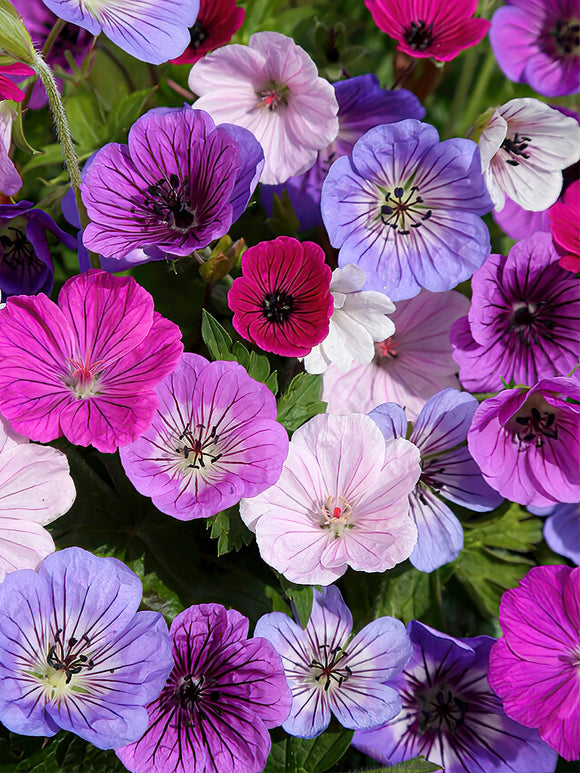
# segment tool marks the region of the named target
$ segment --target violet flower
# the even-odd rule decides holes
[[[87,248],[111,258],[123,258],[134,249],[143,248],[149,257],[184,256],[224,235],[244,210],[260,176],[263,163],[263,150],[251,133],[238,126],[215,126],[208,113],[186,107],[178,109],[156,108],[140,117],[129,131],[128,146],[112,143],[100,149],[84,172],[81,193],[91,221],[85,230],[83,241]]]
[[[242,496],[255,496],[278,480],[288,448],[288,438],[285,430],[276,420],[277,413],[275,397],[268,388],[250,377],[242,366],[234,362],[209,362],[198,354],[184,353],[174,372],[156,388],[159,406],[151,424],[136,441],[121,450],[121,460],[127,475],[139,492],[152,498],[153,503],[159,510],[181,520],[209,517],[237,503]]]
[[[292,691],[292,704],[290,715],[282,726],[288,734],[305,738],[313,738],[325,730],[333,713],[343,727],[355,729],[377,728],[398,714],[401,707],[399,695],[387,682],[399,675],[411,656],[411,647],[404,625],[393,617],[380,617],[367,625],[353,637],[352,632],[353,619],[337,587],[329,586],[321,591],[315,590],[310,618],[305,628],[281,612],[274,612],[261,617],[256,624],[255,635],[269,640],[281,656],[287,681]]]
[[[137,611],[142,597],[141,581],[133,572],[116,559],[98,557],[73,546],[46,557],[37,572],[25,568],[8,574],[0,586],[0,720],[11,732],[37,736],[54,736],[61,728],[78,735],[99,748],[113,748],[137,740],[147,727],[146,705],[159,694],[172,667],[170,640],[162,615],[152,611]]]
[[[576,93],[580,88],[579,13],[577,0],[506,0],[504,4],[496,10],[491,20],[490,41],[495,56],[502,71],[510,80],[528,84],[536,91],[546,96],[559,96]]]
[[[562,502],[580,502],[580,404],[580,386],[573,379],[561,377],[541,380],[530,389],[522,388],[506,389],[494,397],[484,400],[476,411],[468,437],[468,447],[489,485],[506,498],[524,505],[543,507]]]
[[[501,598],[499,619],[504,635],[493,647],[490,658],[489,682],[502,700],[506,715],[528,727],[538,728],[540,737],[567,760],[580,759],[580,682],[578,678],[578,664],[580,657],[580,568],[554,565],[533,567],[521,581],[519,587],[507,591]]]
[[[549,215],[551,208],[540,212],[533,212],[526,210],[518,204],[514,202],[506,195],[504,206],[501,210],[493,210],[492,215],[493,219],[509,238],[516,240],[524,239],[537,231],[550,232]]]
[[[481,173],[479,150],[471,140],[451,139],[441,143],[434,127],[412,119],[372,128],[355,144],[351,156],[339,158],[331,167],[323,185],[321,206],[323,219],[333,246],[339,248],[339,267],[351,262],[360,265],[367,275],[367,288],[382,291],[395,301],[415,296],[422,287],[434,291],[447,291],[472,275],[489,254],[489,232],[480,217],[491,210],[491,204]]]
[[[408,626],[414,653],[402,676],[394,679],[391,686],[399,689],[403,706],[399,715],[378,730],[356,731],[352,742],[354,747],[388,766],[423,755],[430,761],[443,767],[446,773],[551,773],[556,769],[557,756],[538,736],[537,732],[519,724],[506,715],[499,698],[493,693],[488,681],[488,664],[494,639],[486,635],[458,640],[416,621],[411,621]],[[525,676],[521,682],[523,688],[528,688]]]
[[[149,725],[138,742],[115,750],[126,769],[134,773],[150,773],[154,771],[169,771],[176,773],[259,773],[265,766],[271,745],[268,729],[280,725],[288,715],[291,699],[280,657],[271,644],[263,638],[248,639],[248,620],[235,610],[227,610],[219,604],[201,604],[187,609],[174,618],[170,631],[173,641],[174,667],[159,697],[148,706]]]
[[[99,270],[92,270],[67,280],[59,293],[59,306],[43,295],[10,297],[0,312],[0,358],[3,364],[0,374],[0,409],[18,431],[35,440],[47,442],[64,434],[73,444],[91,445],[103,452],[114,452],[119,445],[126,445],[142,434],[152,421],[158,401],[153,389],[176,366],[182,351],[180,328],[154,311],[152,297],[130,277],[116,277]]]
[[[468,316],[460,318],[453,326],[450,337],[454,358],[460,367],[459,378],[465,388],[475,393],[501,390],[502,382],[529,385],[544,377],[567,375],[580,363],[580,286],[572,274],[558,265],[559,256],[553,248],[551,234],[537,232],[513,246],[507,258],[501,255],[492,255],[472,277],[472,303]]]
[[[419,571],[429,572],[455,559],[463,546],[463,528],[453,512],[439,497],[447,499],[471,510],[482,512],[494,509],[502,503],[502,497],[483,480],[480,470],[467,449],[467,433],[478,404],[472,395],[452,389],[446,389],[429,399],[421,411],[414,425],[408,425],[404,409],[393,403],[387,403],[376,408],[369,415],[380,429],[387,442],[396,437],[406,437],[420,450],[422,472],[416,487],[409,495],[410,508],[418,528],[418,540],[410,557],[411,562]]]

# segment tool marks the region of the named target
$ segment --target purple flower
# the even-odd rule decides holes
[[[580,658],[580,568],[551,565],[532,568],[516,588],[508,591],[503,595],[500,606],[500,622],[504,635],[493,647],[490,658],[490,683],[503,702],[507,715],[528,727],[538,728],[540,737],[567,760],[580,758],[580,683],[578,670]]]
[[[494,12],[489,35],[491,46],[501,69],[510,80],[529,84],[534,90],[546,96],[558,96],[576,93],[580,87],[580,61],[578,40],[580,15],[577,0],[506,0],[505,4]]]
[[[459,319],[452,328],[450,339],[454,350],[453,355],[460,368],[459,377],[464,387],[473,392],[501,390],[502,382],[529,385],[544,377],[567,375],[580,363],[580,285],[572,274],[558,265],[559,256],[553,247],[551,234],[538,232],[512,247],[509,257],[492,254],[472,278],[472,304],[468,315]]]
[[[262,203],[271,216],[273,193],[280,195],[286,188],[303,230],[322,224],[320,201],[323,182],[332,163],[339,157],[350,153],[356,141],[368,130],[377,125],[391,123],[408,118],[422,119],[426,111],[413,93],[405,89],[393,91],[381,88],[377,76],[372,73],[333,83],[338,104],[338,116],[339,128],[335,140],[319,152],[314,165],[302,175],[289,178],[284,184],[277,186],[261,185],[260,194]]]
[[[204,604],[188,608],[174,619],[171,628],[175,666],[159,697],[149,705],[149,726],[138,742],[115,751],[124,765],[131,773],[150,773],[154,771],[168,771],[180,773],[258,773],[264,768],[271,744],[267,729],[280,725],[288,715],[291,699],[280,657],[271,644],[262,638],[247,639],[249,621],[235,610],[227,610],[219,604]]]
[[[409,434],[408,424],[404,409],[392,402],[381,405],[369,414],[380,429],[386,441],[396,437],[406,437],[420,449],[422,471],[419,481],[409,496],[410,507],[418,529],[418,541],[410,557],[411,563],[421,571],[429,572],[455,559],[463,546],[463,528],[450,508],[441,501],[441,496],[471,510],[480,512],[494,509],[502,503],[502,497],[486,484],[467,448],[467,433],[478,404],[476,399],[469,394],[452,389],[446,389],[429,399],[423,408]]]
[[[134,249],[142,247],[150,257],[163,257],[166,252],[172,257],[188,255],[195,249],[204,247],[227,232],[231,225],[243,212],[259,178],[263,164],[263,152],[258,142],[249,131],[237,126],[215,126],[208,113],[186,107],[178,109],[155,108],[139,118],[129,132],[128,146],[112,143],[99,150],[88,168],[83,171],[82,196],[91,220],[84,233],[84,246],[108,257],[123,258]]]
[[[8,574],[0,586],[0,720],[10,731],[26,735],[53,736],[61,728],[75,733],[99,748],[112,748],[135,741],[147,727],[146,705],[159,694],[172,667],[170,640],[165,622],[160,614],[152,611],[137,611],[142,597],[141,581],[133,572],[114,558],[101,558],[75,547],[62,550],[47,557],[36,572],[24,569]]]
[[[333,713],[344,728],[365,729],[378,727],[398,714],[402,705],[398,694],[387,682],[400,674],[411,654],[410,640],[402,623],[391,617],[382,617],[373,621],[352,638],[352,616],[337,587],[331,586],[319,591],[315,589],[310,619],[305,629],[283,613],[275,612],[263,616],[256,624],[255,635],[263,637],[271,642],[281,656],[288,682],[292,691],[292,704],[290,715],[282,727],[288,734],[305,738],[313,738],[325,730]]]
[[[580,502],[580,446],[578,440],[580,433],[580,386],[571,378],[540,379],[531,389],[507,389],[494,397],[483,401],[476,412],[468,436],[468,448],[480,468],[486,481],[504,497],[520,504],[542,507],[561,502]]]
[[[339,248],[339,266],[355,262],[367,273],[367,288],[382,291],[395,301],[415,296],[422,287],[434,291],[448,290],[472,275],[490,253],[489,234],[480,216],[490,211],[492,206],[482,177],[479,150],[471,140],[453,139],[440,143],[436,129],[411,118],[393,124],[377,126],[370,130],[355,144],[351,156],[338,159],[331,167],[322,189],[322,214],[332,245]]]
[[[41,292],[49,294],[52,288],[54,271],[47,238],[47,232],[53,233],[68,249],[76,249],[76,242],[74,238],[59,228],[49,215],[43,211],[35,208],[32,202],[22,201],[17,204],[8,204],[0,205],[0,288],[3,296],[20,294],[33,295]]]
[[[60,18],[86,29],[94,36],[102,32],[116,45],[139,60],[155,64],[160,64],[180,55],[190,43],[189,27],[193,26],[199,10],[199,0],[116,0],[43,0],[46,6]]]
[[[491,637],[481,636],[460,640],[439,632],[417,621],[411,621],[408,626],[414,653],[402,676],[393,680],[392,686],[400,690],[403,708],[397,717],[379,729],[355,732],[353,746],[388,766],[423,754],[431,762],[443,766],[447,773],[554,773],[558,756],[535,733],[506,716],[500,701],[490,688],[487,676],[490,650],[494,641]]]
[[[550,232],[549,213],[549,209],[538,212],[529,212],[506,196],[503,209],[493,211],[492,216],[494,220],[509,237],[515,240],[520,240],[526,238],[537,231]]]
[[[528,507],[529,511],[538,516],[548,516],[545,522],[543,532],[544,538],[551,550],[569,559],[577,565],[580,565],[580,504],[575,502],[570,504],[561,504],[546,508]]]
[[[181,520],[208,517],[235,504],[244,496],[254,497],[278,480],[289,447],[286,430],[276,421],[277,411],[274,395],[266,386],[250,378],[242,366],[234,362],[209,362],[197,354],[185,353],[174,372],[155,390],[160,404],[150,426],[135,442],[121,450],[121,461],[130,480],[140,493],[150,497],[159,510]]]

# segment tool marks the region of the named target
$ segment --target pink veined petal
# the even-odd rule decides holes
[[[38,523],[32,522],[18,518],[5,517],[0,514],[0,583],[7,573],[21,569],[36,569],[43,559],[55,551],[55,544],[49,533]]]

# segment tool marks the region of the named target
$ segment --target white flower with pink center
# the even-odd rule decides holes
[[[189,88],[200,97],[195,103],[195,108],[207,111],[218,124],[233,123],[252,131],[264,149],[265,161],[261,182],[268,184],[281,184],[293,176],[306,172],[316,161],[318,152],[334,140],[338,132],[338,105],[334,89],[329,82],[318,76],[316,65],[304,50],[290,38],[277,32],[265,31],[252,35],[248,45],[228,45],[204,57],[193,66],[189,76]]]
[[[408,494],[413,490],[421,472],[418,449],[407,440],[399,438],[386,442],[377,426],[368,416],[357,414],[346,416],[323,414],[315,417],[294,432],[281,477],[277,483],[256,497],[242,500],[240,506],[241,518],[255,533],[262,558],[289,580],[296,583],[328,585],[343,575],[349,566],[358,571],[383,572],[409,557],[417,540],[417,528],[409,511]]]

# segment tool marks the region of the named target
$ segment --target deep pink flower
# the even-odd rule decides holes
[[[0,66],[0,100],[10,99],[16,102],[20,102],[24,100],[25,94],[8,76],[19,76],[23,77],[33,75],[35,71],[26,65],[18,63],[8,65]]]
[[[472,18],[477,8],[477,0],[399,0],[395,3],[384,0],[365,0],[365,5],[370,11],[377,26],[388,35],[398,41],[397,49],[414,58],[423,58],[432,56],[439,61],[449,61],[456,57],[463,49],[473,46],[480,42],[490,28],[490,22],[484,19]]]
[[[538,728],[540,737],[567,760],[577,759],[580,755],[580,683],[579,674],[580,650],[580,568],[552,565],[532,568],[522,580],[518,588],[507,591],[502,597],[499,618],[504,635],[494,646],[490,655],[489,682],[501,699],[507,715],[527,727]]]
[[[561,267],[572,272],[580,271],[580,223],[578,217],[580,210],[580,180],[576,180],[566,190],[562,199],[551,207],[549,214],[549,220],[553,238],[558,253],[562,256],[559,262]]]
[[[152,420],[158,402],[154,387],[174,369],[182,353],[179,328],[154,311],[152,297],[130,277],[116,277],[97,269],[68,279],[60,292],[58,306],[45,295],[9,297],[0,314],[0,409],[18,431],[35,440],[46,442],[63,435],[73,443],[85,446],[91,444],[102,452],[114,452],[118,446],[126,445],[143,433]]]
[[[333,310],[333,299],[330,292],[331,270],[325,263],[325,256],[321,247],[311,242],[301,242],[289,237],[281,236],[272,241],[262,242],[247,250],[242,257],[242,277],[235,280],[228,294],[228,304],[234,312],[233,325],[239,334],[264,350],[285,356],[306,356],[313,347],[325,339],[329,330],[329,320]]]
[[[190,43],[183,53],[177,58],[170,60],[173,64],[195,63],[207,53],[229,42],[237,30],[241,27],[245,17],[245,10],[236,6],[236,0],[200,0],[199,13],[193,26],[189,28],[190,36]]]

